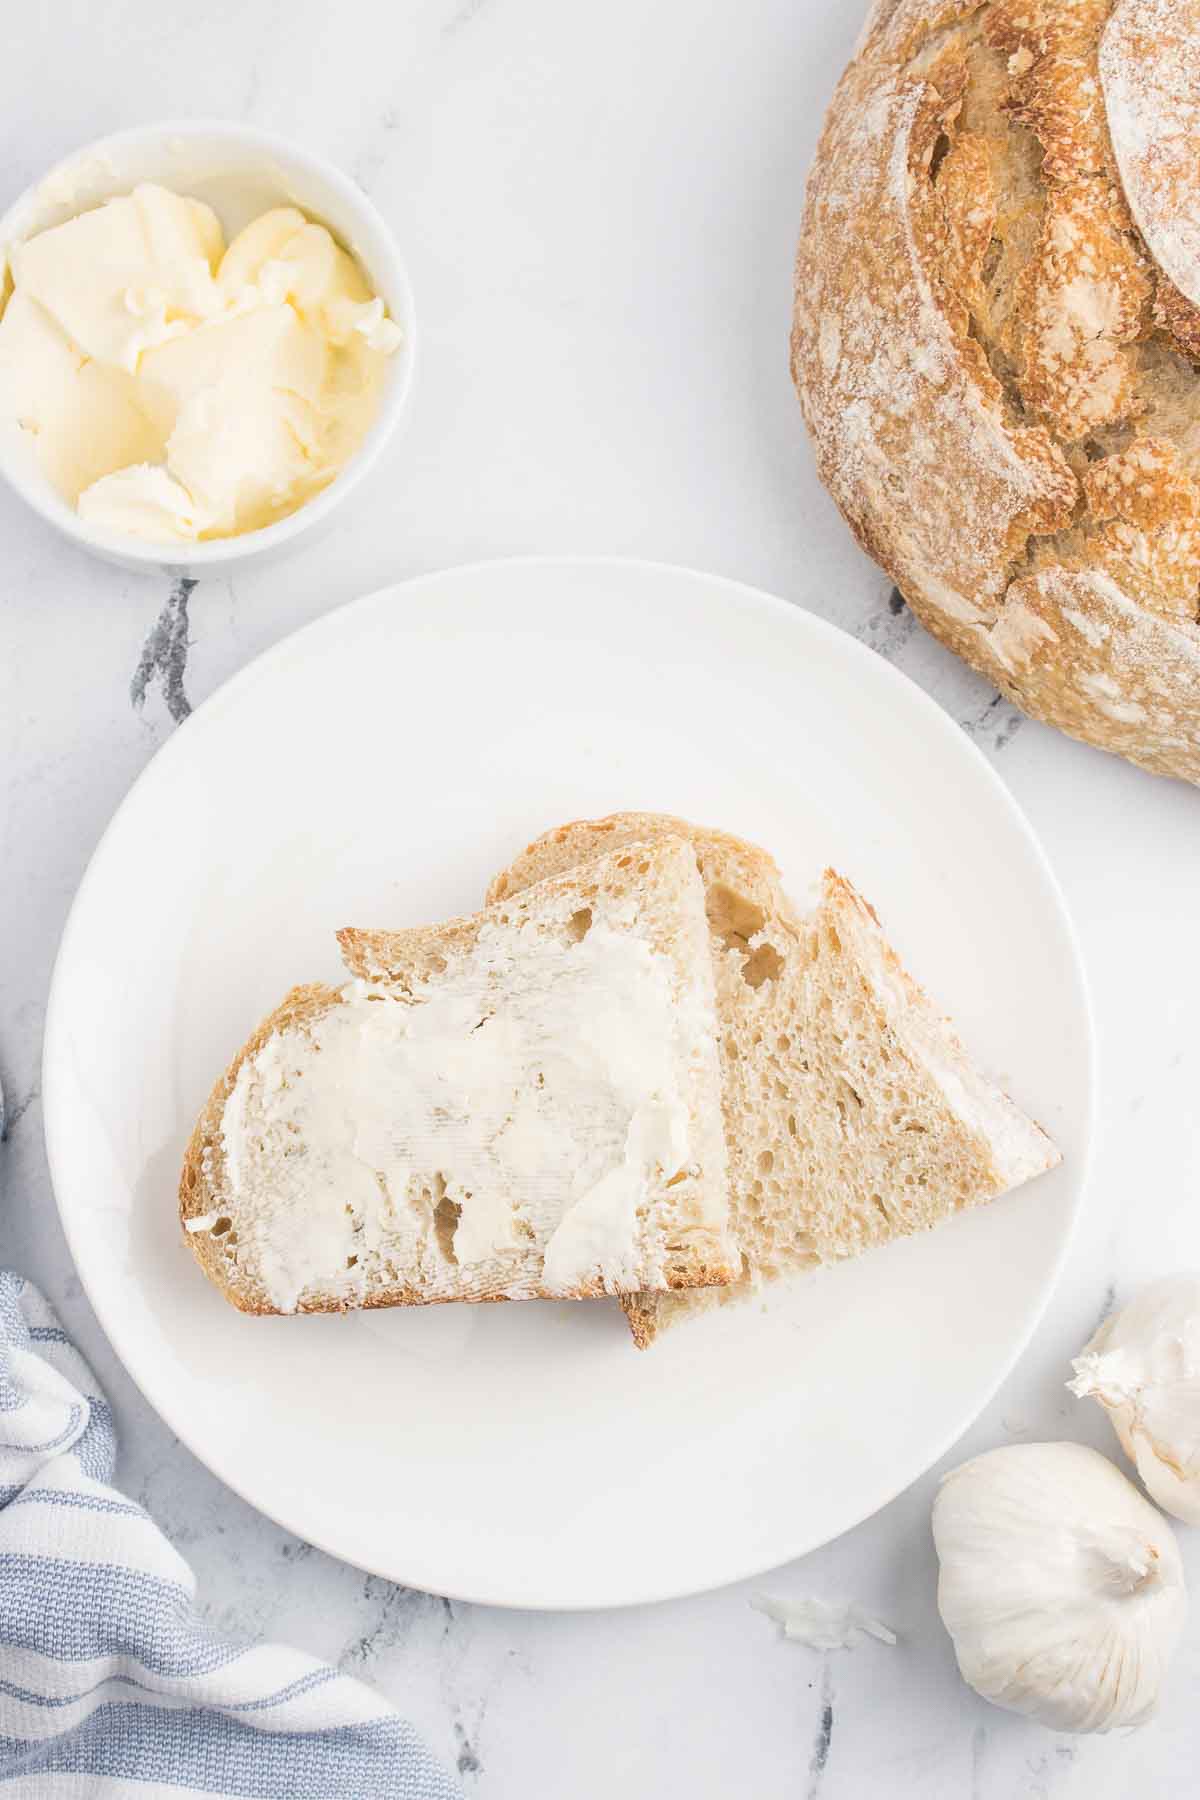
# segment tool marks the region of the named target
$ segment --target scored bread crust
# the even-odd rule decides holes
[[[810,175],[795,274],[791,366],[821,475],[862,546],[890,574],[922,622],[1028,713],[1152,770],[1200,783],[1200,385],[1200,38],[1200,7],[1183,0],[878,0],[833,98]]]
[[[820,904],[812,915],[798,914],[785,894],[773,859],[743,840],[662,815],[628,814],[569,824],[543,834],[491,881],[488,900],[520,892],[523,886],[631,840],[687,833],[705,884],[717,998],[732,1223],[746,1262],[742,1283],[705,1295],[647,1294],[621,1297],[635,1341],[645,1348],[663,1328],[707,1305],[743,1294],[760,1279],[815,1267],[929,1227],[957,1211],[989,1200],[1058,1163],[1060,1155],[1045,1133],[975,1069],[956,1037],[888,945],[874,911],[841,876],[827,870]]]
[[[483,928],[532,926],[573,942],[580,913],[593,906],[601,918],[628,904],[637,904],[644,939],[672,964],[676,994],[694,991],[711,1001],[712,989],[699,877],[691,848],[677,837],[650,845],[633,846],[588,868],[544,883],[515,899],[442,925],[382,933],[348,928],[337,934],[350,973],[402,996],[438,976],[474,946]],[[225,1107],[243,1065],[282,1030],[306,1032],[344,1001],[340,990],[319,984],[294,989],[252,1036],[214,1088],[188,1146],[180,1187],[180,1215],[189,1245],[206,1273],[239,1310],[262,1315],[279,1311],[256,1276],[237,1262],[237,1219],[226,1181],[222,1129]],[[690,1138],[697,1168],[657,1185],[641,1229],[660,1233],[664,1245],[663,1286],[679,1288],[728,1282],[738,1273],[738,1259],[728,1232],[725,1143],[721,1126],[716,1045],[710,1042],[698,1046],[695,1071],[689,1074]],[[499,1287],[494,1270],[446,1275],[444,1292],[396,1277],[353,1292],[333,1286],[304,1291],[296,1311],[339,1312],[357,1308],[525,1298],[588,1299],[611,1293],[597,1277],[565,1290],[543,1286],[526,1258],[517,1279]],[[225,1230],[186,1231],[187,1221],[215,1214],[231,1217]]]

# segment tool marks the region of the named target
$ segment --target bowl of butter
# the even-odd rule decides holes
[[[183,121],[121,132],[74,153],[22,196],[0,220],[0,472],[39,513],[79,544],[125,566],[185,572],[267,557],[318,529],[373,465],[396,426],[411,386],[416,344],[411,288],[393,236],[366,195],[324,159],[266,133],[228,123]]]

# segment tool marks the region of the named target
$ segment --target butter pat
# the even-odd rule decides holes
[[[0,410],[31,438],[44,474],[82,516],[112,531],[164,542],[238,535],[287,516],[333,479],[365,437],[377,410],[389,358],[402,340],[358,266],[325,229],[291,206],[272,209],[225,246],[218,219],[204,203],[145,185],[8,250],[8,270],[0,291]]]
[[[329,355],[324,339],[285,303],[258,307],[157,346],[142,356],[140,384],[144,403],[166,443],[166,468],[191,496],[201,531],[228,536],[261,525],[292,509],[333,475],[324,458],[325,394]]]
[[[56,489],[70,501],[114,467],[158,458],[162,441],[141,407],[136,379],[119,367],[90,361],[66,338],[38,302],[21,291],[13,293],[0,321],[0,403],[14,422],[35,442],[41,467]]]
[[[198,539],[203,521],[190,492],[164,468],[157,464],[131,464],[97,480],[81,492],[78,503],[79,516],[102,529],[126,533],[162,542],[186,542]]]
[[[9,252],[15,288],[42,306],[67,339],[87,358],[134,372],[142,349],[220,312],[222,303],[214,275],[222,247],[222,233],[214,212],[205,205],[149,184],[40,234]]]

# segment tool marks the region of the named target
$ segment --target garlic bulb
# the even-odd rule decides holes
[[[940,1563],[938,1602],[965,1680],[988,1700],[1067,1732],[1103,1731],[1141,1723],[1152,1714],[1165,1670],[1182,1629],[1187,1602],[1179,1552],[1170,1526],[1113,1464],[1091,1448],[1069,1443],[1038,1443],[1000,1448],[973,1459],[945,1476],[933,1508],[933,1532]]]
[[[1135,1464],[1148,1491],[1167,1511],[1190,1524],[1200,1524],[1200,1275],[1178,1275],[1149,1284],[1125,1309],[1105,1321],[1073,1364],[1077,1377],[1067,1385],[1077,1395],[1095,1397],[1109,1414],[1124,1451]]]

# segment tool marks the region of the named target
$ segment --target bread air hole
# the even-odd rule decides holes
[[[742,979],[753,989],[759,989],[765,982],[777,979],[783,968],[783,957],[768,943],[763,943],[746,957],[742,966]]]
[[[231,1218],[227,1216],[221,1216],[215,1222],[212,1228],[211,1235],[215,1237],[223,1236],[230,1231],[232,1224]]]
[[[845,1132],[850,1118],[862,1110],[863,1102],[859,1092],[843,1077],[839,1077],[839,1093],[836,1101],[841,1129]]]
[[[722,938],[727,948],[747,949],[749,940],[764,928],[767,918],[760,907],[725,884],[715,883],[706,890],[705,906],[710,932]]]
[[[567,933],[571,942],[576,943],[581,942],[586,936],[591,928],[593,921],[592,909],[584,907],[573,913],[567,923]]]
[[[454,1247],[454,1238],[461,1215],[462,1207],[443,1192],[434,1210],[433,1217],[435,1238],[439,1249],[449,1263],[457,1265],[457,1258]],[[444,1186],[443,1178],[438,1175],[437,1180]]]
[[[950,137],[943,131],[938,135],[931,148],[928,159],[928,168],[930,181],[935,181],[941,164],[951,148]]]

